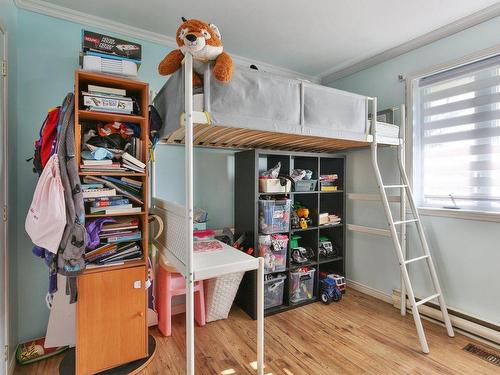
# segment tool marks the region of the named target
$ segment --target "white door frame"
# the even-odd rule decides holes
[[[4,299],[4,305],[5,309],[4,314],[4,344],[9,346],[9,280],[8,265],[9,261],[8,252],[8,223],[4,219],[4,209],[7,210],[8,198],[8,162],[7,158],[8,154],[8,114],[7,110],[8,106],[8,78],[0,74],[0,80],[3,80],[3,105],[3,112],[2,110],[3,117],[0,121],[2,125],[0,129],[3,133],[2,141],[3,141],[2,150],[3,154],[2,161],[3,162],[4,178],[0,182],[5,208],[0,206],[1,216],[0,214],[1,225],[5,225],[5,230],[4,243],[0,245],[4,253],[0,255],[3,259],[4,275],[4,288],[0,293],[0,297]],[[7,32],[4,26],[0,22],[0,36],[3,40],[3,59],[8,62],[7,47]],[[8,360],[2,360],[3,374],[9,374],[11,348],[9,347],[7,355]],[[3,352],[5,348],[0,348]]]

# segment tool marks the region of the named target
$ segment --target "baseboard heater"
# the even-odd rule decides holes
[[[458,311],[452,308],[448,308],[448,312],[453,326],[464,333],[472,335],[485,341],[489,344],[495,346],[496,348],[500,348],[500,326],[493,323],[482,320]],[[434,321],[441,323],[443,324],[441,312],[438,305],[429,302],[419,306],[419,311],[422,316]],[[400,290],[394,288],[392,296],[393,306],[398,309],[400,308],[400,301],[401,297]],[[407,311],[411,313],[411,307],[407,299]]]

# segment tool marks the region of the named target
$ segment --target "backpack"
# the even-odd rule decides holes
[[[85,213],[82,190],[80,184],[77,161],[75,155],[74,110],[75,103],[73,94],[69,93],[62,104],[60,118],[58,122],[59,133],[59,139],[57,152],[60,162],[61,181],[64,188],[64,194],[65,198],[67,223],[63,233],[58,252],[57,261],[57,265],[58,273],[67,276],[67,294],[70,294],[70,303],[76,302],[77,295],[76,286],[76,277],[83,272],[85,268],[84,255],[87,239],[87,233],[84,225]]]
[[[43,170],[51,156],[56,153],[58,134],[58,123],[60,112],[60,107],[50,109],[39,131],[39,137],[34,144],[35,149],[33,159],[33,172],[41,175]]]

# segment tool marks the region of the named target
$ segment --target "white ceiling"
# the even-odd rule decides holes
[[[174,37],[181,17],[196,18],[217,24],[222,33],[225,49],[240,56],[268,63],[311,76],[319,76],[339,70],[402,44],[499,2],[498,0],[320,0],[313,1],[295,0],[280,1],[266,0],[239,1],[233,0],[204,1],[182,0],[106,0],[46,0],[46,2],[168,36]]]

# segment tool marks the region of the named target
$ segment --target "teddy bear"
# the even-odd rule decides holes
[[[215,61],[213,69],[213,74],[218,81],[227,82],[231,80],[234,67],[230,55],[223,51],[221,39],[221,35],[216,25],[193,19],[188,20],[182,17],[183,22],[178,29],[176,35],[176,40],[179,48],[168,53],[158,66],[158,71],[160,75],[169,75],[181,68],[181,64],[185,54],[190,53],[193,57],[193,85],[197,87],[202,85],[202,77],[204,70],[204,63],[211,61]]]

